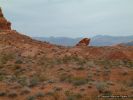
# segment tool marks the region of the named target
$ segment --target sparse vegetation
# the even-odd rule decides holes
[[[79,93],[74,93],[70,91],[66,91],[65,93],[67,97],[67,100],[80,100],[82,97],[83,96]]]
[[[29,86],[32,87],[36,86],[39,82],[39,81],[38,77],[34,76],[30,79],[30,82]]]
[[[28,100],[36,100],[36,97],[34,96],[29,96],[25,99]]]
[[[4,53],[0,53],[0,64],[6,64],[9,60],[13,60],[15,57],[16,56],[12,53],[6,53],[2,52]]]
[[[21,91],[20,95],[22,95],[29,94],[31,91],[32,90],[28,87],[24,87]]]
[[[30,82],[29,84],[29,79],[27,77],[23,76],[22,77],[18,77],[18,80],[17,80],[19,84],[21,84],[23,86],[29,86]]]
[[[44,97],[45,95],[46,94],[42,92],[38,92],[37,94],[36,92],[36,97]]]
[[[97,82],[96,85],[96,87],[99,92],[100,93],[104,93],[107,89],[108,86],[106,82]]]
[[[4,75],[0,75],[0,81],[2,81],[6,78],[5,77]]]
[[[20,59],[18,59],[14,62],[17,64],[22,64],[24,62]]]
[[[71,80],[71,75],[66,73],[64,73],[59,76],[61,77],[59,77],[61,82],[67,82]]]
[[[98,98],[98,96],[125,95],[132,96],[133,92],[133,46],[124,46],[120,45],[110,46],[103,46],[99,47],[93,46],[87,46],[91,39],[86,39],[81,41],[75,46],[71,47],[59,46],[46,42],[38,41],[26,36],[21,34],[14,30],[10,30],[10,25],[3,16],[0,7],[0,100],[108,100],[109,98]],[[117,99],[126,100],[124,99],[132,100],[132,98],[110,98],[112,100],[119,100]]]
[[[70,83],[74,83],[72,84],[77,86],[87,84],[88,80],[87,78],[81,77],[73,77],[70,79]]]
[[[0,91],[0,97],[3,96],[7,95],[6,94],[6,92]]]
[[[8,97],[13,98],[17,97],[18,95],[16,91],[11,91],[8,93]]]

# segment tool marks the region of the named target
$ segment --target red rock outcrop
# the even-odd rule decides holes
[[[11,23],[7,21],[3,15],[1,8],[0,9],[0,31],[5,30],[11,30]]]
[[[84,38],[80,41],[79,42],[79,43],[75,45],[78,46],[88,46],[90,42],[90,39],[88,38]]]

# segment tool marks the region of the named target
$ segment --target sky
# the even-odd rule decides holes
[[[12,22],[12,28],[27,35],[35,37],[47,37],[51,36],[60,37],[73,37],[71,38],[80,37],[91,37],[97,35],[109,35],[120,36],[133,35],[133,0],[0,0],[0,5],[2,8],[6,18]]]

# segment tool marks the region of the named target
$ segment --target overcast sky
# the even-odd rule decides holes
[[[50,36],[69,37],[90,37],[96,35],[133,35],[133,0],[0,0],[0,6],[2,6],[4,14],[5,14],[6,18],[12,22],[12,28],[27,35],[34,36],[42,36],[46,37]]]

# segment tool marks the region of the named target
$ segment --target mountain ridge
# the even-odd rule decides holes
[[[93,46],[106,46],[117,45],[117,44],[129,42],[133,40],[133,35],[129,36],[116,36],[102,35],[98,35],[91,38],[91,40],[90,45]],[[76,38],[62,37],[32,37],[35,39],[43,41],[47,41],[54,44],[65,46],[73,46],[77,43],[79,43],[77,42],[83,38],[78,37],[80,38]]]

